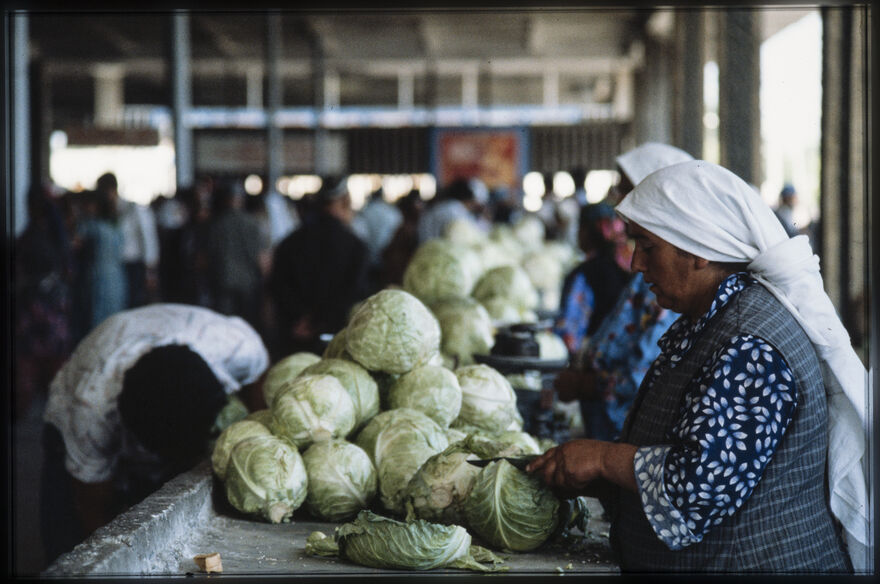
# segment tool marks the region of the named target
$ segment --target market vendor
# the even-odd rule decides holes
[[[178,304],[154,304],[117,313],[104,321],[80,342],[51,383],[44,419],[44,461],[41,488],[41,528],[47,563],[85,539],[90,533],[206,456],[213,424],[233,393],[253,410],[263,406],[259,382],[269,363],[268,351],[257,332],[240,317],[223,316],[205,308]]]
[[[588,333],[580,342],[569,367],[558,374],[553,385],[561,402],[579,399],[584,428],[584,437],[610,441],[617,438],[643,378],[651,364],[659,354],[658,341],[680,314],[661,306],[640,273],[634,273],[618,292],[611,307],[599,319],[596,314],[591,317]],[[667,166],[694,159],[689,153],[670,145],[654,142],[646,142],[618,156],[616,162],[620,177],[615,194],[609,193],[606,202],[616,204],[638,183],[653,172]],[[616,254],[615,260],[630,269],[628,258],[631,254],[628,244]],[[614,280],[614,274],[602,273],[600,279],[607,283]]]
[[[575,492],[610,493],[611,541],[624,572],[864,572],[869,552],[866,483],[864,471],[865,371],[823,287],[817,261],[805,236],[789,238],[771,210],[748,184],[723,167],[703,161],[689,161],[667,167],[649,175],[616,207],[636,241],[632,269],[643,274],[662,305],[682,314],[660,341],[661,352],[646,375],[617,442],[575,440],[548,451],[527,468],[555,488]]]

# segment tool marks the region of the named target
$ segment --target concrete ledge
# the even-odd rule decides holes
[[[425,575],[426,572],[373,569],[340,559],[307,555],[304,550],[307,537],[315,530],[330,535],[339,524],[316,520],[304,510],[297,511],[289,522],[274,524],[238,512],[230,506],[213,473],[208,459],[189,471],[176,477],[136,506],[120,515],[69,552],[58,558],[40,577],[47,580],[80,578],[102,580],[127,577],[158,579],[194,576],[233,578],[259,576],[298,578],[337,576],[374,576]],[[507,576],[579,574],[619,574],[608,545],[607,523],[601,518],[601,506],[597,500],[590,499],[591,517],[585,538],[568,542],[548,543],[533,552],[506,554]],[[201,573],[193,557],[203,553],[219,553],[222,558],[222,574]],[[466,575],[465,571],[445,568],[431,571],[431,575],[448,574]]]
[[[96,575],[151,575],[176,573],[181,561],[174,550],[182,535],[192,533],[214,513],[211,494],[213,480],[210,463],[207,459],[189,471],[174,478],[139,504],[121,514],[110,523],[98,529],[86,540],[51,564],[41,575],[46,578]]]

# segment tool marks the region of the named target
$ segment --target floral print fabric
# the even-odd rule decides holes
[[[703,535],[737,511],[753,491],[785,431],[797,406],[797,388],[790,368],[780,353],[758,336],[740,335],[732,338],[705,363],[685,394],[680,417],[668,434],[669,444],[639,448],[635,456],[634,468],[641,501],[647,518],[658,536],[671,550],[680,549],[702,540]],[[754,280],[745,274],[733,274],[722,283],[710,309],[700,320],[693,324],[684,318],[677,320],[660,341],[661,353],[649,374],[648,384],[653,384],[662,371],[675,366],[688,351],[695,337],[718,311]]]

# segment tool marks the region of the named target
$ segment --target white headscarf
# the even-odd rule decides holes
[[[633,185],[638,185],[646,176],[659,169],[677,163],[694,159],[691,155],[680,149],[666,144],[654,142],[647,142],[618,156],[616,161],[621,170],[625,173]]]
[[[866,369],[852,348],[850,338],[825,291],[819,269],[819,258],[813,254],[807,236],[789,237],[771,209],[747,183],[725,168],[705,161],[695,160],[672,165],[649,175],[615,208],[626,220],[632,221],[676,247],[708,260],[724,262],[749,262],[748,271],[785,305],[807,333],[819,356],[828,403],[829,436],[828,473],[831,510],[844,526],[850,556],[856,570],[865,570],[868,556],[867,486],[864,469],[866,421],[870,419],[866,411]]]

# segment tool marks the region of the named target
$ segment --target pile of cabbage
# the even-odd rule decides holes
[[[442,565],[478,570],[481,563],[499,561],[488,550],[515,552],[536,549],[559,530],[564,505],[539,480],[501,460],[480,468],[466,461],[479,458],[539,454],[554,444],[524,433],[514,391],[506,377],[488,365],[472,363],[450,368],[441,355],[441,327],[433,311],[407,290],[388,288],[369,297],[352,312],[345,328],[337,332],[322,355],[298,353],[272,364],[262,388],[267,407],[228,425],[217,438],[210,461],[231,505],[246,516],[271,523],[291,522],[295,513],[342,524],[333,536],[315,536],[313,552],[329,547],[352,561],[380,562],[354,552],[352,533],[364,535],[359,546],[402,568],[425,569]],[[382,550],[401,545],[418,547],[405,554],[397,550],[393,563]],[[416,546],[418,537],[451,543]],[[399,543],[387,542],[389,532],[401,532]],[[471,536],[482,545],[471,544]]]
[[[473,354],[488,353],[493,346],[496,327],[519,322],[536,322],[541,311],[551,312],[558,309],[562,284],[565,276],[579,261],[579,252],[567,243],[545,239],[543,223],[535,215],[526,215],[511,225],[495,224],[489,232],[481,232],[471,222],[456,220],[448,225],[444,236],[426,241],[417,248],[404,274],[402,287],[428,306],[439,322],[441,329],[440,356],[446,366],[452,368],[473,363]]]

